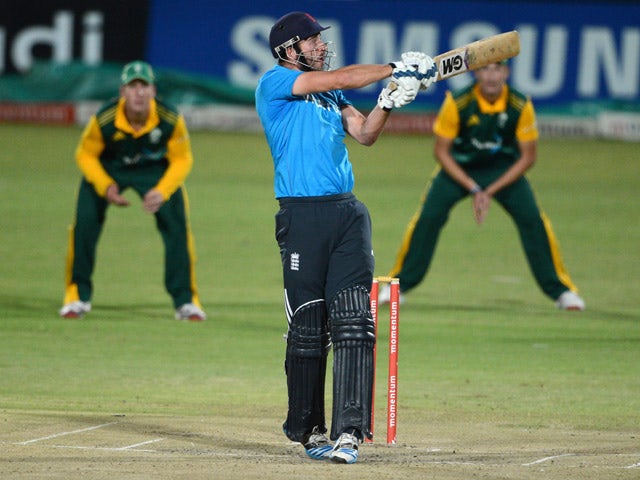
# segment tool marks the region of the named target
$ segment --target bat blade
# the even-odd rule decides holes
[[[467,45],[438,55],[433,59],[438,71],[435,81],[440,81],[466,72],[475,70],[496,62],[499,62],[511,58],[519,54],[520,50],[520,40],[518,32],[514,30],[509,32],[498,34],[473,42]]]

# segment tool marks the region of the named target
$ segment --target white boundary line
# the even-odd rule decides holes
[[[37,442],[74,434],[94,430],[108,426],[118,423],[119,422],[112,422],[108,423],[95,426],[85,428],[72,431],[64,432],[43,437],[33,439],[21,442],[17,442],[16,445],[26,445]]]

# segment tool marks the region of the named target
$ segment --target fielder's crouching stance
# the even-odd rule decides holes
[[[372,145],[381,133],[392,109],[411,103],[419,91],[428,87],[437,73],[432,60],[422,52],[406,52],[398,63],[378,65],[351,65],[329,72],[327,63],[333,55],[320,33],[327,29],[305,12],[292,12],[278,19],[270,31],[270,47],[277,64],[263,75],[256,89],[256,107],[273,157],[275,194],[280,207],[276,217],[276,238],[281,254],[288,326],[285,366],[288,392],[288,413],[283,428],[288,438],[303,445],[308,456],[317,460],[329,459],[339,463],[354,463],[358,457],[358,445],[371,434],[370,427],[375,334],[369,295],[374,269],[369,211],[353,194],[354,177],[344,140],[347,134],[363,145]],[[397,87],[383,87],[375,108],[366,116],[359,112],[344,95],[343,90],[360,88],[390,78]],[[330,441],[327,437],[324,395],[328,352],[333,344],[333,403]]]

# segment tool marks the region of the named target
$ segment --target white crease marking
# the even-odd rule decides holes
[[[569,453],[565,454],[564,454],[546,457],[541,459],[539,459],[529,463],[522,464],[522,466],[530,466],[542,463],[559,458],[564,457],[570,456],[574,456],[576,454]]]
[[[18,445],[25,445],[51,439],[56,438],[63,436],[94,430],[105,427],[111,425],[118,423],[116,422],[112,422],[108,423],[76,430],[67,432],[62,432],[60,433],[38,438],[16,443]]]
[[[125,447],[115,448],[115,450],[123,450],[134,449],[137,447],[165,440],[162,438],[146,441],[131,445]]]

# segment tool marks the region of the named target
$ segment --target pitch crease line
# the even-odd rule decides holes
[[[114,450],[124,450],[133,449],[140,446],[158,442],[164,440],[163,438],[160,438],[156,439],[142,442],[124,447],[117,448]]]
[[[83,432],[94,430],[115,424],[118,422],[111,422],[109,423],[103,424],[76,430],[67,432],[62,432],[60,433],[38,438],[16,443],[18,445],[25,445],[51,439]]]
[[[89,450],[112,451],[129,451],[134,452],[153,453],[157,453],[157,450],[147,449],[137,449],[118,447],[108,447],[86,446],[60,445],[51,445],[52,448],[63,449]]]
[[[542,463],[559,458],[564,457],[570,456],[574,456],[576,454],[569,453],[565,454],[564,454],[546,457],[541,459],[539,459],[529,463],[522,464],[522,466],[530,466]]]

